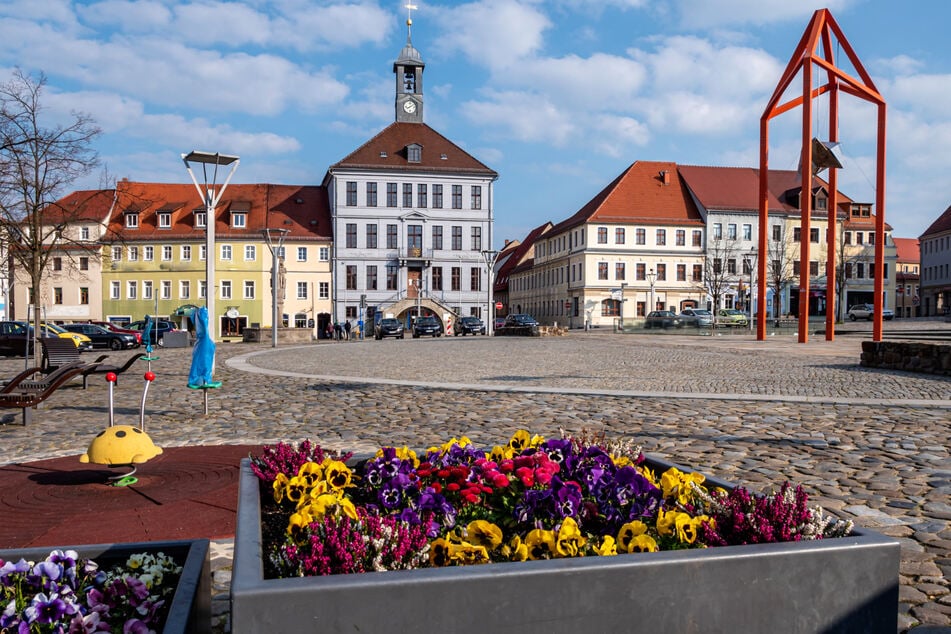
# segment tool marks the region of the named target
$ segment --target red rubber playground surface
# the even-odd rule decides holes
[[[137,467],[137,483],[123,487],[110,486],[108,477],[127,472],[128,468],[111,469],[103,466],[79,463],[79,455],[33,462],[0,466],[0,548],[15,548],[204,538],[225,539],[234,537],[240,460],[252,453],[260,453],[259,445],[214,445],[165,448],[162,454]]]

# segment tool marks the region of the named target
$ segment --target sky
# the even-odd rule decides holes
[[[423,83],[425,122],[500,174],[494,190],[496,248],[506,239],[521,239],[535,226],[568,218],[634,161],[672,161],[683,165],[758,166],[760,118],[816,8],[828,8],[888,106],[886,217],[895,237],[918,237],[951,203],[951,48],[946,35],[951,6],[946,0],[917,0],[911,5],[885,0],[828,0],[823,7],[796,0],[479,0],[464,2],[414,0],[412,39],[426,65]],[[91,116],[104,131],[95,143],[104,169],[75,184],[77,188],[97,188],[103,177],[148,182],[190,182],[180,154],[196,149],[241,156],[233,183],[321,184],[325,171],[395,120],[393,63],[406,40],[407,0],[90,0],[4,0],[0,5],[0,82],[8,81],[15,69],[47,78],[44,121],[54,124],[78,110]],[[841,191],[856,201],[875,203],[876,108],[862,99],[844,95],[840,108]],[[797,169],[803,112],[797,108],[771,120],[769,152],[771,169]],[[829,113],[825,100],[814,103],[814,136],[828,138]],[[802,93],[802,82],[795,81],[792,96]],[[839,65],[854,71],[840,51]]]

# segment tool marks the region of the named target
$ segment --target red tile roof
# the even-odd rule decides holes
[[[61,222],[79,222],[86,221],[100,223],[105,221],[108,217],[114,201],[114,190],[82,190],[73,192],[43,210],[44,221],[52,225]]]
[[[919,240],[916,238],[893,238],[897,251],[897,262],[920,262],[920,255]]]
[[[532,230],[525,239],[516,245],[513,252],[504,263],[497,273],[495,283],[493,288],[497,291],[504,291],[507,287],[509,278],[513,271],[520,269],[523,262],[528,254],[533,253],[532,249],[538,238],[549,231],[553,226],[551,222],[547,222]]]
[[[951,231],[951,205],[921,234],[920,238],[925,238],[932,235]]]
[[[332,232],[327,189],[317,186],[275,185],[269,184],[229,184],[216,210],[216,236],[220,238],[239,237],[261,237],[262,228],[288,229],[287,240],[298,240],[322,238],[331,239]],[[117,185],[118,197],[109,225],[110,234],[122,236],[126,241],[168,239],[193,239],[205,234],[204,230],[194,227],[193,212],[204,210],[201,198],[193,184],[172,184],[120,181]],[[241,228],[231,227],[231,211],[247,211],[246,227]],[[125,216],[127,211],[137,211],[139,215],[138,229],[126,229]],[[171,212],[171,227],[159,229],[158,223],[159,210]]]
[[[336,168],[361,168],[379,170],[412,171],[461,172],[478,173],[495,178],[498,174],[486,166],[426,124],[397,122],[391,124],[345,158],[330,167],[330,172]],[[410,144],[418,144],[421,148],[420,162],[409,162],[406,149]]]

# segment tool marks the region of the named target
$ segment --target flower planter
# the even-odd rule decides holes
[[[455,633],[616,631],[685,632],[741,631],[824,632],[893,632],[897,630],[899,543],[881,535],[857,527],[852,536],[835,539],[636,554],[303,578],[265,579],[263,573],[259,483],[246,459],[242,462],[231,593],[233,633],[237,634],[276,631],[364,632],[373,631],[450,631]],[[728,488],[733,485],[708,477],[708,483]],[[671,464],[649,459],[651,465],[666,468]]]
[[[182,572],[162,631],[166,634],[204,634],[210,632],[211,603],[209,541],[203,540],[194,540],[46,547],[23,549],[0,550],[0,558],[9,561],[15,561],[23,558],[32,561],[39,561],[47,557],[54,548],[75,550],[82,559],[94,559],[101,568],[124,560],[133,554],[147,552],[163,552],[182,566]]]

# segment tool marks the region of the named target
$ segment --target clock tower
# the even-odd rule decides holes
[[[423,123],[423,101],[422,78],[425,65],[422,60],[418,50],[411,43],[411,30],[412,20],[407,18],[407,41],[393,67],[396,78],[396,94],[395,105],[397,122],[418,123]]]

